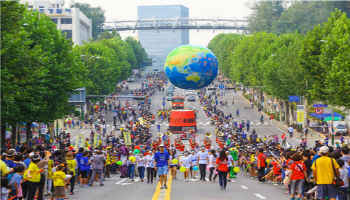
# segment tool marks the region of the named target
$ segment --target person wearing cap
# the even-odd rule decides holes
[[[183,155],[180,159],[180,163],[181,167],[185,167],[186,169],[185,173],[184,171],[184,176],[185,182],[188,182],[189,173],[190,167],[194,167],[192,166],[191,157],[188,156],[189,153],[187,151],[185,152],[184,153],[184,157]]]
[[[40,170],[37,165],[37,164],[40,160],[40,155],[38,154],[34,154],[32,158],[31,162],[27,170],[24,175],[23,179],[28,179],[27,183],[28,189],[28,193],[27,200],[33,200],[39,183],[41,178],[40,171]]]
[[[191,150],[191,155],[188,156],[191,157],[192,165],[192,166],[196,166],[197,164],[197,160],[198,160],[195,150]],[[193,170],[193,167],[190,167],[190,170],[191,178],[195,179],[196,171]]]
[[[206,178],[206,167],[209,162],[209,156],[208,152],[205,152],[205,148],[203,145],[201,148],[201,151],[197,153],[197,157],[198,161],[197,162],[197,166],[199,166],[201,177],[200,175],[200,180],[206,181],[205,176]]]
[[[335,177],[339,177],[340,175],[339,170],[339,166],[336,160],[332,158],[328,157],[329,153],[329,148],[326,146],[322,146],[319,150],[321,157],[314,161],[312,166],[311,169],[313,169],[313,176],[318,186],[317,187],[317,198],[320,199],[325,199],[334,200],[336,199],[337,193],[335,186],[333,185],[333,181]],[[334,170],[335,172],[337,174],[334,174]]]
[[[166,149],[162,143],[159,147],[159,152],[155,153],[154,160],[155,158],[155,171],[157,171],[160,178],[160,182],[161,186],[160,189],[163,189],[163,186],[166,190],[167,188],[167,184],[166,186],[167,178],[167,172],[170,168],[170,162],[169,158],[170,156],[168,152],[164,150]]]
[[[148,154],[150,154],[145,157],[145,158],[147,174],[147,182],[148,184],[151,180],[151,183],[153,183],[153,179],[154,175],[153,177],[155,167],[154,162],[154,156],[152,151],[149,151]]]
[[[6,159],[3,160],[9,168],[14,168],[16,166],[13,160],[15,155],[15,151],[10,149],[10,150],[7,151],[6,155]]]

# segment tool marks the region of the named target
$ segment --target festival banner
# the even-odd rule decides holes
[[[130,132],[124,132],[123,135],[124,135],[125,145],[131,145],[132,144],[131,139],[131,137]]]
[[[94,142],[93,143],[95,149],[96,147],[97,149],[98,145],[100,138],[100,134],[95,134],[94,137]]]
[[[78,134],[77,138],[76,139],[75,148],[76,150],[80,148],[81,147],[85,147],[84,136],[83,134]]]
[[[22,125],[21,127],[20,125],[20,143],[22,143],[26,141],[26,125]]]
[[[47,130],[47,125],[45,124],[41,124],[41,134],[43,134],[41,135],[46,134]]]

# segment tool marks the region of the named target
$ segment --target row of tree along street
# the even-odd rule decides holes
[[[93,94],[107,95],[113,92],[117,82],[126,79],[132,73],[132,69],[139,69],[142,62],[148,57],[140,43],[130,38],[122,40],[116,32],[110,33],[103,33],[96,41],[92,40],[82,46],[73,46],[72,41],[66,38],[51,19],[43,14],[27,10],[26,5],[19,4],[15,1],[1,1],[1,128],[1,145],[4,146],[6,125],[10,125],[12,129],[12,141],[16,140],[16,126],[26,122],[27,130],[27,139],[30,138],[31,122],[50,123],[71,113],[72,107],[68,105],[68,97],[75,93],[75,88],[86,87],[88,95]]]
[[[350,26],[350,19],[346,17],[346,13],[336,10],[330,14],[327,22],[317,25],[305,35],[297,32],[280,34],[261,32],[256,32],[250,35],[228,34],[221,34],[212,39],[208,46],[215,54],[218,58],[220,70],[229,78],[235,82],[240,82],[244,85],[253,89],[252,94],[257,93],[264,96],[266,106],[268,95],[272,100],[272,105],[277,101],[280,105],[284,102],[286,119],[289,119],[289,109],[293,112],[293,105],[288,102],[289,95],[295,95],[304,96],[310,102],[322,102],[330,105],[350,107]],[[282,108],[279,114],[280,120],[282,116]],[[286,120],[289,125],[290,120]]]

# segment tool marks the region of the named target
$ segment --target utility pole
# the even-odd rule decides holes
[[[331,127],[332,141],[332,145],[334,145],[334,137],[333,128],[334,124],[333,126],[334,122],[334,107],[332,104],[332,120],[331,124],[332,122]]]

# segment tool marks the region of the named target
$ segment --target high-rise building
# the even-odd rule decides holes
[[[36,11],[40,13],[44,13],[51,18],[52,21],[57,25],[57,29],[59,29],[64,33],[66,33],[66,39],[72,39],[74,45],[82,45],[84,41],[88,42],[90,37],[92,39],[92,23],[91,19],[87,18],[78,8],[62,8],[62,0],[19,0],[23,4],[28,3],[27,8]]]
[[[173,49],[179,46],[189,44],[189,30],[182,29],[178,29],[174,32],[171,30],[163,30],[156,31],[158,30],[142,30],[138,31],[138,39],[142,45],[145,49],[149,57],[152,58],[152,67],[147,70],[154,71],[164,71],[164,63],[167,56]],[[189,10],[187,7],[180,5],[152,5],[150,6],[138,6],[138,19],[166,19],[189,18]],[[162,23],[172,24],[176,23],[173,21],[162,21]]]

